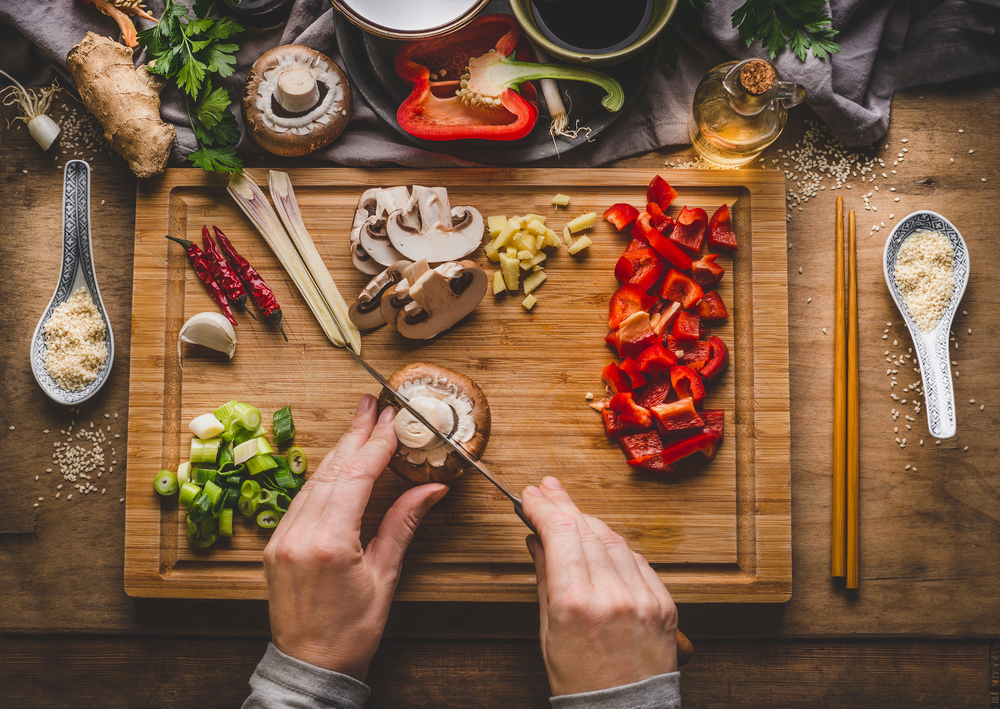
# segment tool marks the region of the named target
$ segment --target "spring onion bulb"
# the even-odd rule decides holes
[[[220,422],[213,414],[209,413],[197,417],[190,422],[189,428],[196,438],[207,439],[219,436],[225,429],[225,425]]]
[[[275,212],[258,186],[244,173],[233,173],[227,188],[229,193],[261,234],[295,284],[329,340],[337,346],[346,346],[341,330],[348,333],[358,330],[349,319],[344,325],[339,325],[335,311],[330,306],[296,249]],[[351,345],[355,352],[360,353],[360,334],[351,339]]]
[[[191,317],[183,326],[178,335],[178,357],[183,370],[182,349],[183,342],[202,346],[225,353],[232,359],[236,350],[236,334],[231,324],[220,312],[201,312]]]
[[[540,80],[546,104],[550,114],[551,120],[549,132],[553,139],[557,136],[566,136],[575,137],[567,132],[569,121],[568,114],[563,103],[556,79],[545,78]],[[547,64],[550,60],[546,53],[536,43],[530,42],[536,57],[536,61],[541,64]]]
[[[177,477],[172,471],[166,470],[161,470],[154,480],[154,488],[158,494],[165,496],[172,495],[178,491],[178,481]]]
[[[270,170],[269,175],[269,191],[277,212],[296,248],[323,296],[341,331],[348,340],[352,349],[359,354],[361,349],[360,331],[350,319],[347,306],[305,226],[289,177],[285,172]]]
[[[60,126],[47,115],[54,97],[61,88],[55,81],[51,86],[39,90],[38,95],[25,89],[21,84],[4,71],[0,70],[1,74],[12,82],[13,86],[9,87],[0,94],[5,106],[17,105],[25,115],[16,117],[12,120],[19,120],[27,123],[29,133],[36,141],[43,150],[48,150],[60,133]]]

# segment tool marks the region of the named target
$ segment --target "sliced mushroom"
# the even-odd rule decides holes
[[[429,422],[461,444],[472,457],[477,460],[483,455],[490,436],[491,418],[488,401],[479,386],[463,374],[430,363],[412,363],[396,371],[388,380],[389,385],[404,396]],[[380,411],[390,405],[398,411],[394,423],[399,443],[388,465],[392,470],[414,484],[451,481],[466,472],[468,466],[450,447],[399,405],[387,391],[383,391],[379,399]]]
[[[440,263],[460,259],[474,252],[481,244],[484,233],[484,221],[479,211],[470,206],[451,208],[446,188],[441,187],[429,188],[414,184],[411,197],[405,207],[390,214],[386,226],[389,240],[399,253],[412,260],[426,259],[431,263]]]
[[[386,222],[389,214],[404,207],[410,198],[410,191],[404,185],[385,189],[377,190],[375,194],[375,212],[369,216],[361,229],[359,236],[361,245],[368,254],[376,261],[385,266],[390,265],[405,258],[392,245],[386,232]]]
[[[259,57],[247,75],[244,85],[242,107],[245,124],[252,138],[268,152],[287,157],[297,157],[321,149],[337,138],[347,125],[351,110],[351,89],[346,75],[329,57],[308,47],[292,44],[275,47]]]
[[[351,231],[351,255],[354,266],[360,271],[369,275],[376,275],[381,273],[385,270],[384,266],[373,259],[363,247],[360,240],[360,233],[366,222],[376,212],[376,194],[381,190],[378,188],[372,188],[363,192],[357,207]]]
[[[411,286],[410,275],[417,263],[405,272],[406,278],[398,283],[387,299],[383,299],[383,316],[405,337],[412,339],[430,339],[450,328],[475,309],[485,295],[490,280],[483,270],[473,262],[467,261],[449,262],[428,270],[414,280]]]
[[[352,322],[361,330],[368,330],[376,328],[386,323],[381,313],[381,302],[384,296],[393,286],[401,281],[403,277],[403,270],[410,266],[411,262],[403,260],[388,267],[369,282],[359,295],[355,303],[350,306],[349,315]]]

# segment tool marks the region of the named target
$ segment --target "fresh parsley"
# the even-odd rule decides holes
[[[193,6],[194,17],[190,16],[188,8],[174,0],[167,0],[164,11],[157,26],[138,34],[139,43],[146,48],[154,63],[150,71],[173,81],[184,96],[187,114],[200,148],[188,157],[196,166],[211,172],[240,172],[244,168],[234,148],[241,137],[235,115],[228,109],[232,103],[227,91],[221,87],[213,87],[213,77],[226,78],[234,73],[238,44],[225,41],[243,31],[243,27],[228,17],[216,18],[211,16],[215,0],[196,0]]]
[[[748,0],[732,14],[732,26],[738,29],[740,37],[748,47],[759,38],[772,60],[787,46],[800,61],[805,61],[810,49],[818,59],[824,59],[830,54],[838,53],[841,48],[832,40],[838,33],[832,26],[832,18],[826,13],[826,0]]]

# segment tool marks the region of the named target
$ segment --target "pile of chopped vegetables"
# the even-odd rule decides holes
[[[260,410],[252,405],[233,400],[209,413],[197,417],[188,425],[195,437],[191,440],[190,459],[179,466],[177,473],[167,470],[160,471],[154,481],[154,490],[165,497],[179,493],[179,502],[186,508],[187,522],[186,538],[193,547],[206,548],[214,544],[219,536],[232,537],[234,510],[238,509],[245,517],[254,517],[258,526],[267,529],[274,528],[305,481],[307,459],[304,449],[294,446],[284,455],[276,455],[272,447],[294,438],[295,432],[290,405],[273,413],[274,435],[269,442]]]

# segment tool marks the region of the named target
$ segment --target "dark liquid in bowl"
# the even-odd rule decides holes
[[[287,20],[295,0],[223,0],[223,3],[229,7],[232,13],[236,15],[239,21],[247,25],[258,27],[273,27]]]
[[[531,6],[534,19],[543,35],[555,44],[569,50],[591,54],[606,54],[626,48],[635,42],[646,28],[652,15],[653,0],[532,0]]]

